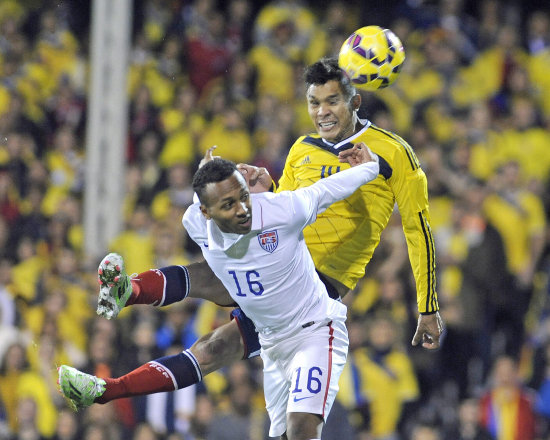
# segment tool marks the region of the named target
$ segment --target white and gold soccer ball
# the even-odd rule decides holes
[[[397,78],[405,60],[405,52],[401,41],[391,30],[372,25],[358,29],[349,36],[343,44],[339,52],[338,62],[340,67],[346,72],[354,86],[362,90],[373,91],[387,87],[393,83]]]

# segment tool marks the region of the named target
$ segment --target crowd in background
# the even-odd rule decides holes
[[[550,309],[549,296],[550,140],[550,10],[545,2],[444,0],[431,2],[373,2],[276,0],[261,2],[249,0],[136,0],[128,85],[130,100],[126,176],[104,176],[125,186],[125,229],[109,248],[123,255],[130,273],[173,264],[188,264],[201,256],[181,226],[181,216],[192,200],[191,178],[205,149],[218,144],[217,154],[235,161],[265,166],[276,180],[280,176],[288,149],[298,136],[312,132],[301,74],[305,66],[326,55],[336,55],[343,40],[358,27],[374,23],[391,29],[402,39],[408,57],[395,85],[373,93],[364,93],[360,115],[408,140],[418,156],[429,181],[431,226],[436,240],[438,299],[446,326],[442,348],[434,353],[410,346],[416,319],[416,295],[398,211],[394,214],[362,282],[345,300],[349,308],[350,355],[340,382],[340,393],[322,438],[369,440],[550,439]],[[96,316],[97,263],[83,255],[83,203],[89,31],[87,2],[2,0],[0,12],[0,439],[258,440],[267,438],[260,360],[243,361],[206,377],[204,383],[178,392],[116,401],[73,413],[57,391],[57,365],[68,364],[98,376],[118,376],[148,361],[190,346],[202,334],[229,320],[229,310],[191,299],[164,309],[136,305],[111,322]]]

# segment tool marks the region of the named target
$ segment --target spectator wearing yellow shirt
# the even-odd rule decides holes
[[[492,161],[498,166],[503,165],[510,161],[517,162],[521,176],[525,181],[536,180],[544,184],[550,182],[550,148],[550,134],[548,129],[539,124],[537,108],[533,99],[524,94],[517,94],[509,97],[510,122],[498,137],[492,157]],[[516,74],[523,76],[522,72]]]
[[[152,221],[149,211],[145,205],[138,205],[131,216],[126,229],[111,242],[110,248],[115,249],[124,257],[127,269],[131,273],[138,273],[148,270],[154,266],[153,238],[151,233]]]
[[[205,122],[204,118],[198,109],[197,94],[193,87],[189,84],[185,83],[177,91],[172,105],[162,110],[159,117],[161,126],[166,140],[163,146],[159,159],[159,163],[162,168],[167,168],[177,162],[182,163],[191,164],[195,158],[196,152],[195,144],[205,126]]]
[[[181,163],[176,163],[167,170],[167,175],[168,187],[164,190],[157,193],[152,202],[151,211],[155,220],[168,220],[171,210],[177,211],[181,214],[180,219],[187,207],[193,203],[193,192],[190,180],[191,173],[188,165]]]
[[[144,133],[139,139],[137,143],[137,155],[135,163],[139,170],[140,175],[139,182],[139,189],[138,202],[147,204],[150,203],[159,187],[162,180],[162,170],[158,162],[159,153],[161,148],[161,135],[155,131],[151,130]]]
[[[167,267],[173,265],[187,265],[191,262],[182,251],[184,247],[185,241],[184,234],[181,227],[176,229],[167,225],[162,224],[155,230],[155,242],[154,246],[155,256],[155,263],[154,267]]]
[[[291,14],[285,12],[278,15],[269,28],[269,36],[264,40],[257,42],[250,51],[248,57],[251,64],[257,72],[257,91],[259,95],[270,94],[274,96],[279,100],[288,102],[292,100],[294,96],[294,64],[301,62],[304,58],[303,48],[296,44],[295,37],[297,30]]]
[[[363,418],[363,431],[369,433],[372,439],[398,439],[398,427],[404,413],[404,405],[415,400],[419,397],[419,389],[413,365],[406,353],[399,346],[399,327],[396,321],[386,314],[380,314],[369,320],[367,338],[367,346],[357,348],[351,351],[342,376],[346,379],[340,381],[341,391],[340,396],[355,396],[355,403],[349,402],[343,402],[347,406],[361,411]]]
[[[48,291],[44,302],[29,309],[25,314],[25,320],[27,329],[31,332],[33,338],[38,339],[41,335],[48,334],[55,343],[60,356],[63,359],[68,358],[80,363],[87,344],[88,336],[86,332],[86,321],[71,314],[70,310],[67,306],[67,297],[64,291],[60,290],[60,285]],[[36,359],[34,366],[39,367],[40,360]]]
[[[67,125],[59,128],[54,134],[53,149],[47,153],[46,160],[47,166],[50,176],[51,185],[48,189],[43,204],[43,210],[46,215],[52,215],[56,212],[61,201],[71,190],[82,190],[84,174],[84,157],[77,143],[77,138],[73,128]]]
[[[219,116],[215,117],[206,128],[204,134],[200,140],[200,154],[204,155],[208,149],[214,145],[217,145],[216,154],[224,158],[238,163],[250,161],[252,159],[254,151],[252,141],[242,116],[238,109],[234,106],[230,106]]]
[[[462,68],[455,77],[450,92],[456,106],[463,107],[493,96],[500,91],[506,80],[506,73],[510,71],[513,65],[529,65],[529,56],[520,46],[519,32],[518,27],[511,25],[503,25],[498,29],[496,42],[486,50],[480,53],[469,66]]]
[[[545,244],[546,217],[543,204],[539,197],[526,189],[521,183],[519,166],[517,162],[508,162],[501,167],[491,182],[493,190],[486,198],[483,205],[483,211],[489,222],[495,227],[502,237],[503,241],[508,271],[512,274],[515,282],[510,285],[506,295],[510,298],[510,307],[506,324],[507,347],[511,353],[517,353],[522,343],[524,318],[530,303],[533,289],[533,281]]]
[[[0,398],[7,413],[10,430],[18,432],[20,420],[18,420],[20,403],[26,399],[30,399],[36,408],[36,427],[42,436],[49,437],[54,433],[57,414],[56,409],[51,399],[48,385],[41,375],[29,369],[25,348],[21,343],[14,343],[7,350],[0,363]]]
[[[13,266],[12,277],[12,291],[15,297],[22,299],[24,304],[29,304],[35,301],[37,294],[36,285],[42,273],[47,266],[47,262],[44,256],[38,255],[36,245],[29,237],[24,237],[17,243],[16,254],[18,262]]]
[[[48,75],[42,79],[45,81],[40,85],[47,89],[48,94],[52,93],[55,86],[62,75],[67,75],[74,78],[78,77],[78,72],[80,61],[78,54],[78,41],[69,29],[67,23],[57,9],[49,8],[42,13],[40,17],[40,28],[36,44],[36,48],[42,62],[47,69]]]

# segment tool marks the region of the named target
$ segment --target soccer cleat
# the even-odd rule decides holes
[[[123,257],[115,253],[111,253],[103,258],[98,268],[98,279],[100,286],[97,310],[97,314],[106,318],[111,319],[117,316],[126,304],[132,292],[132,287],[130,278],[125,271]]]
[[[76,411],[80,409],[85,408],[93,404],[96,399],[103,395],[106,383],[104,380],[92,375],[84,373],[72,367],[63,365],[58,368],[58,383],[61,391],[71,407]]]

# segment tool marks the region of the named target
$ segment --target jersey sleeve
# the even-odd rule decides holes
[[[379,172],[378,157],[376,161],[363,164],[347,169],[316,182],[311,186],[300,188],[294,192],[295,197],[302,202],[303,205],[307,206],[304,227],[314,222],[319,214],[323,212],[331,205],[350,196],[362,185],[367,183],[376,178]]]
[[[395,196],[401,217],[408,250],[408,255],[416,283],[418,312],[423,313],[433,313],[439,309],[436,290],[435,259],[435,246],[430,225],[427,183],[426,175],[418,165],[416,158],[410,159],[414,154],[409,146],[405,146],[396,152],[393,165],[394,171],[388,183],[389,183]]]

